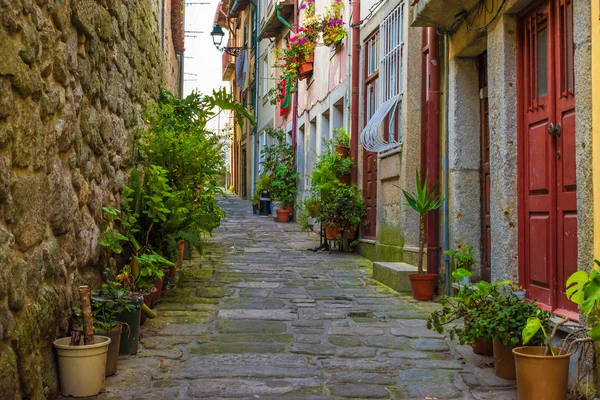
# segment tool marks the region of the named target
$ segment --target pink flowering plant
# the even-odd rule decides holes
[[[344,5],[341,0],[333,0],[323,17],[316,14],[315,0],[305,0],[299,7],[302,14],[302,25],[298,27],[296,35],[291,35],[285,48],[274,50],[277,60],[275,67],[280,69],[281,73],[277,87],[269,90],[269,97],[272,104],[278,104],[284,95],[285,82],[291,82],[290,94],[296,91],[295,83],[298,77],[298,71],[302,63],[312,59],[320,35],[322,35],[324,44],[330,46],[338,43],[347,36],[345,23],[342,19]]]
[[[344,6],[342,0],[333,0],[322,19],[322,31],[323,41],[326,46],[332,46],[342,41],[347,35],[346,25],[342,18],[343,10]]]

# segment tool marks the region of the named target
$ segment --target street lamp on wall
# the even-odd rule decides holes
[[[225,34],[223,30],[219,25],[215,25],[211,33],[212,39],[215,46],[219,51],[224,52],[232,56],[237,57],[241,52],[241,51],[245,49],[244,47],[232,47],[222,46],[222,42]]]

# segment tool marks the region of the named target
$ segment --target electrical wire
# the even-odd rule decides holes
[[[467,31],[478,31],[483,30],[490,26],[498,17],[507,1],[508,0],[503,0],[497,9],[496,14],[492,17],[490,21],[481,26],[477,27],[473,27],[473,22],[477,19],[493,12],[497,0],[491,0],[491,7],[488,11],[487,3],[488,4],[487,0],[482,0],[479,4],[477,11],[473,13],[473,17],[471,21],[465,20]]]
[[[388,0],[379,0],[379,1],[372,5],[369,9],[367,16],[356,23],[354,24],[349,24],[350,28],[354,28],[359,27],[365,22],[371,18],[380,5],[387,1]]]

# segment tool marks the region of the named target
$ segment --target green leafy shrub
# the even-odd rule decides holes
[[[271,198],[275,200],[282,202],[284,206],[291,205],[297,192],[296,181],[300,175],[295,171],[294,158],[294,147],[287,143],[283,130],[268,129],[267,134],[274,139],[274,143],[266,146],[261,152],[263,159],[261,163],[263,170],[264,181],[269,182],[272,190]]]
[[[468,271],[473,271],[473,266],[477,264],[475,257],[475,251],[471,246],[467,245],[463,245],[456,249],[450,249],[443,252],[451,257],[451,266],[453,270],[458,269],[464,269]]]
[[[161,92],[158,102],[147,105],[144,114],[148,123],[148,128],[142,132],[138,143],[142,165],[155,165],[166,169],[167,184],[173,188],[173,195],[164,203],[169,212],[169,218],[161,223],[156,230],[156,234],[150,240],[154,248],[159,252],[173,259],[178,257],[177,241],[185,239],[199,249],[203,234],[212,232],[220,223],[225,214],[217,205],[217,196],[224,195],[218,178],[225,172],[223,138],[219,133],[206,128],[207,123],[214,118],[223,110],[234,111],[240,124],[247,118],[254,125],[254,120],[247,110],[222,89],[209,95],[202,95],[195,92],[185,98],[179,98],[166,91]]]
[[[495,338],[499,340],[505,345],[513,347],[522,344],[522,331],[528,323],[528,319],[535,316],[539,318],[543,326],[549,327],[551,314],[538,309],[534,302],[522,299],[511,293],[507,293],[501,288],[511,281],[502,281],[490,284],[482,281],[474,285],[461,287],[456,297],[443,296],[440,300],[443,309],[432,312],[427,321],[427,328],[440,333],[448,331],[452,339],[457,338],[460,344],[474,345],[477,340]],[[532,343],[537,344],[543,343],[544,339],[543,335],[539,334],[532,338]]]

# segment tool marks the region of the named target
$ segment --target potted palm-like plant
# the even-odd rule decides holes
[[[437,278],[438,274],[425,273],[423,270],[423,261],[425,238],[425,218],[428,213],[439,208],[443,203],[444,199],[439,196],[437,192],[437,183],[430,188],[428,187],[426,174],[424,181],[420,179],[419,171],[417,169],[416,174],[416,193],[410,193],[403,189],[402,191],[406,200],[406,204],[419,214],[419,242],[418,265],[418,274],[413,274],[409,275],[411,282],[413,293],[413,297],[417,300],[421,300],[428,301],[433,299]]]

